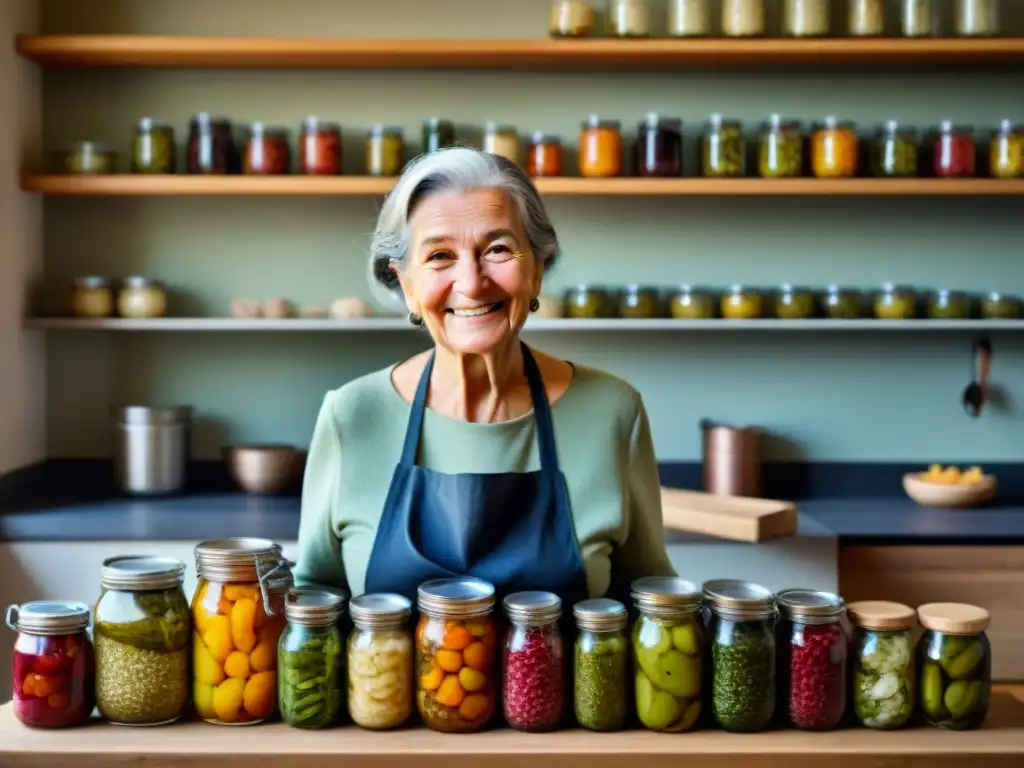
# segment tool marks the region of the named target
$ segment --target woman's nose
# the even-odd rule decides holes
[[[456,266],[455,283],[454,287],[456,291],[471,298],[482,292],[486,287],[487,279],[481,266],[476,258],[462,258]]]

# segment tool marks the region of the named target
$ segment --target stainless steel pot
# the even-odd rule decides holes
[[[119,486],[125,492],[138,495],[165,494],[182,490],[185,485],[187,465],[190,457],[190,442],[193,410],[190,406],[168,407],[122,406],[111,409],[115,423],[115,475]]]

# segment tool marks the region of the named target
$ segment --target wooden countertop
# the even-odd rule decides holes
[[[772,768],[817,768],[826,762],[829,768],[891,768],[897,766],[929,768],[939,764],[946,768],[1007,768],[1024,766],[1024,686],[996,691],[988,724],[980,731],[958,733],[921,728],[885,733],[858,728],[828,733],[784,731],[745,735],[707,731],[676,735],[656,734],[637,730],[608,735],[577,731],[535,735],[503,730],[468,736],[443,736],[420,728],[380,734],[351,727],[305,733],[279,723],[243,728],[227,728],[192,722],[157,728],[124,728],[98,722],[83,728],[58,731],[29,730],[15,720],[10,703],[0,707],[0,766],[7,768],[117,768],[121,766],[172,766],[176,768],[249,768],[262,759],[269,768],[335,768],[343,764],[352,768],[449,768],[454,764],[467,764],[466,759],[486,760],[488,768],[518,768],[543,761],[545,768],[577,768],[584,759],[588,768],[617,768],[630,761],[640,761],[644,768]]]

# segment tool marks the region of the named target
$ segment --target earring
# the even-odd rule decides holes
[[[422,317],[412,312],[408,313],[408,320],[411,325],[418,327],[422,326],[423,322]]]
[[[530,312],[537,312],[540,307],[540,303],[538,298],[535,297],[530,300],[529,304],[529,308]]]

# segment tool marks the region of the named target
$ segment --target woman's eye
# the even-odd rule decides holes
[[[445,252],[435,252],[430,254],[427,258],[427,262],[443,260],[449,258],[449,254]]]
[[[493,245],[485,254],[485,258],[492,261],[505,261],[513,257],[514,255],[513,251],[506,245]]]

